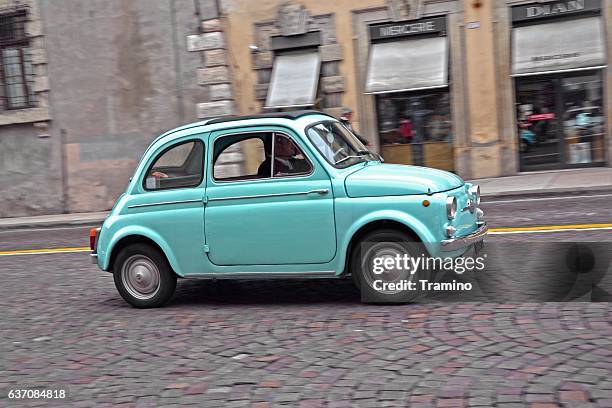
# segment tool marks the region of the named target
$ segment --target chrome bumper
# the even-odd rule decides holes
[[[483,222],[484,223],[479,223],[479,226],[477,230],[470,234],[465,236],[444,240],[441,243],[441,251],[453,251],[464,248],[478,242],[482,241],[488,232],[488,228],[487,224]]]
[[[97,265],[98,263],[98,257],[97,253],[90,253],[90,262]]]

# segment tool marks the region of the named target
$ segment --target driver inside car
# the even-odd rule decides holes
[[[275,136],[274,155],[274,176],[300,174],[308,172],[309,166],[307,161],[304,156],[293,142],[289,138],[282,136]],[[260,164],[258,171],[258,175],[263,176],[268,176],[271,171],[271,155],[269,149],[265,149],[268,150],[265,161]]]

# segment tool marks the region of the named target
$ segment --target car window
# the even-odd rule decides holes
[[[144,186],[146,190],[154,190],[189,187],[195,187],[201,183],[203,175],[204,145],[200,140],[194,140],[180,143],[160,153],[147,173],[144,182]]]
[[[368,151],[358,139],[344,126],[338,122],[332,121],[326,121],[310,126],[306,132],[308,137],[317,149],[330,164],[340,168],[346,167],[369,159]]]
[[[223,181],[235,181],[300,175],[309,174],[312,170],[312,166],[302,151],[292,139],[282,133],[261,133],[230,135],[219,138],[215,143],[213,171],[213,179]]]
[[[267,178],[271,175],[269,171],[266,173],[261,168],[262,164],[266,161],[266,150],[269,150],[272,142],[272,133],[253,133],[249,134],[244,134],[230,135],[221,137],[215,141],[213,167],[213,179],[226,181],[235,180],[243,180]]]

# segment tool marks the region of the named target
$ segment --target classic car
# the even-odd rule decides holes
[[[127,302],[136,307],[160,307],[173,296],[178,278],[228,279],[325,278],[359,277],[366,273],[360,258],[360,242],[376,242],[383,253],[388,250],[397,252],[397,243],[420,242],[432,256],[459,257],[482,242],[487,230],[479,205],[480,192],[478,187],[465,182],[456,174],[424,167],[386,164],[378,154],[368,150],[349,130],[333,117],[317,111],[298,111],[206,120],[173,129],[156,138],[145,151],[125,192],[120,196],[101,228],[91,229],[90,240],[92,261],[102,270],[112,272],[117,290]]]

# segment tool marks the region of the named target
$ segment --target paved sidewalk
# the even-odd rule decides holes
[[[94,225],[101,224],[107,215],[107,212],[97,212],[93,213],[82,213],[60,214],[24,217],[8,218],[0,218],[0,230],[7,229],[36,228],[43,227],[53,227],[85,225]]]
[[[505,177],[470,180],[472,182],[480,185],[483,197],[490,198],[508,196],[541,195],[548,194],[597,192],[608,191],[612,192],[612,168],[589,168],[585,169],[538,172]],[[95,213],[78,213],[9,218],[0,218],[0,230],[12,229],[84,225],[101,225],[108,212],[97,212]]]
[[[477,179],[469,181],[480,185],[482,196],[490,198],[500,196],[567,193],[582,192],[612,191],[612,168],[588,168],[584,169],[564,170],[535,172],[506,177]]]

